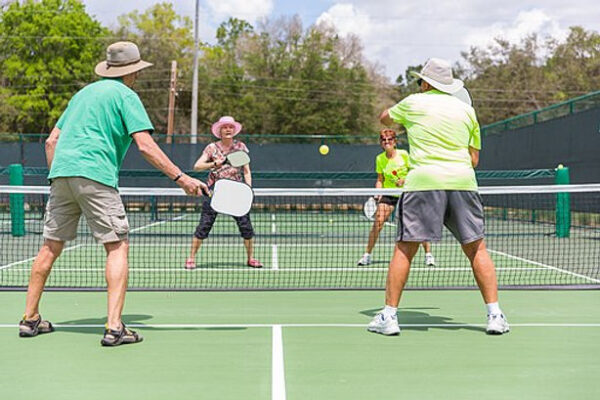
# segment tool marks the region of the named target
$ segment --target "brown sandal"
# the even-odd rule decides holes
[[[53,325],[48,321],[42,319],[40,314],[37,319],[33,320],[27,320],[24,315],[23,318],[19,323],[19,337],[33,337],[39,334],[49,333],[54,331]]]
[[[120,330],[113,330],[106,327],[103,338],[101,341],[101,346],[117,346],[123,344],[128,344],[137,343],[143,341],[143,337],[136,332],[127,328],[124,323],[121,323],[122,326]]]

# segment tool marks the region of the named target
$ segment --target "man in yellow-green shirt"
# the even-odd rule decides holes
[[[382,129],[380,133],[379,141],[381,146],[384,151],[377,156],[375,162],[377,177],[375,187],[378,188],[394,189],[403,187],[410,165],[408,152],[402,149],[397,149],[396,131],[389,129]],[[377,204],[373,225],[370,231],[366,251],[356,264],[363,266],[372,264],[372,251],[377,241],[381,230],[396,206],[399,200],[398,196],[386,195],[375,197]],[[423,247],[425,251],[425,264],[429,266],[435,266],[435,260],[431,252],[431,247],[429,242],[423,242]]]
[[[460,243],[465,254],[469,260],[487,308],[488,322],[486,332],[490,334],[502,334],[509,331],[509,326],[498,304],[497,282],[495,268],[486,248],[484,238],[484,211],[478,191],[474,168],[478,163],[481,145],[479,125],[473,107],[451,95],[463,89],[463,82],[453,78],[450,64],[444,60],[431,58],[419,73],[412,73],[417,79],[422,93],[410,95],[391,108],[381,112],[380,121],[389,127],[394,121],[406,127],[410,149],[410,160],[411,168],[407,175],[403,193],[399,201],[399,217],[397,241],[388,272],[385,307],[369,324],[368,330],[386,335],[395,335],[400,333],[396,314],[401,294],[408,277],[411,263],[421,241],[441,241],[442,226],[446,226]]]

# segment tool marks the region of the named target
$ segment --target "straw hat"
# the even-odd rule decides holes
[[[124,76],[151,66],[154,65],[142,60],[137,45],[131,42],[124,42],[112,43],[107,49],[106,56],[106,61],[103,61],[97,64],[95,68],[95,73],[102,77],[108,77],[112,78]]]
[[[220,131],[222,126],[227,125],[234,125],[234,132],[233,136],[237,135],[242,129],[242,125],[238,122],[231,116],[223,116],[216,122],[211,126],[211,131],[216,138],[221,138],[221,133]]]
[[[410,71],[410,74],[415,77],[422,79],[438,90],[447,93],[452,94],[462,89],[464,85],[463,81],[453,78],[451,65],[445,60],[437,58],[431,58],[426,63],[420,72]]]

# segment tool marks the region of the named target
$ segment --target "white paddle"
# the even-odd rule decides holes
[[[245,215],[249,212],[252,205],[254,194],[251,187],[244,183],[227,179],[221,179],[216,181],[211,198],[210,204],[213,209],[219,213],[237,217]]]
[[[374,197],[369,197],[369,199],[364,203],[363,210],[365,217],[370,220],[373,220],[374,217],[377,209],[377,203]]]
[[[244,166],[250,163],[250,159],[248,154],[246,152],[242,151],[235,151],[226,156],[226,161],[227,163],[236,168]]]
[[[471,106],[472,106],[472,98],[469,92],[466,88],[466,86],[459,90],[459,91],[452,94],[455,97],[467,104]]]

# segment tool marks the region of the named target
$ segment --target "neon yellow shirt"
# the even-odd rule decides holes
[[[396,184],[398,179],[405,179],[409,170],[409,155],[407,151],[400,149],[396,149],[396,153],[394,157],[390,159],[387,156],[385,151],[380,154],[376,157],[376,172],[383,175],[384,178],[383,183],[383,188],[399,188]]]
[[[408,96],[389,110],[389,114],[392,119],[406,128],[410,149],[410,170],[407,176],[404,190],[409,191],[440,190],[456,190],[477,191],[477,183],[468,148],[481,149],[480,128],[473,108],[455,97],[436,90],[426,92]]]

